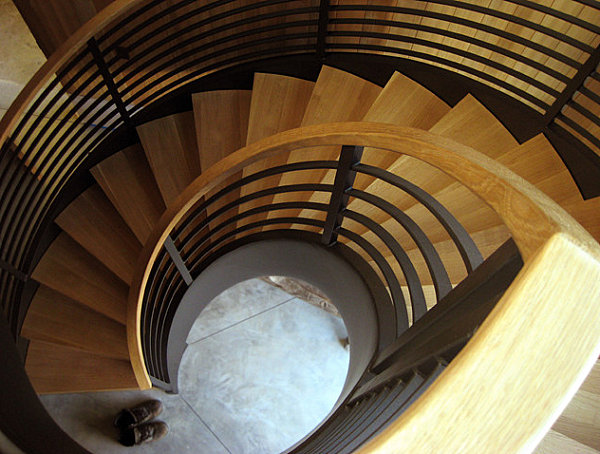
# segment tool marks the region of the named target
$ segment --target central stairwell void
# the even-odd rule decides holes
[[[47,65],[58,75],[39,76],[36,94],[22,94],[22,104],[34,104],[19,120],[26,107],[17,107],[2,120],[5,142],[0,169],[8,203],[3,204],[2,233],[15,240],[6,247],[7,261],[33,264],[31,306],[8,308],[29,344],[25,367],[37,393],[159,388],[176,394],[179,368],[191,325],[206,303],[228,287],[251,277],[284,274],[317,286],[336,304],[347,328],[351,346],[349,375],[330,415],[288,453],[409,452],[529,452],[536,446],[579,386],[600,353],[600,307],[600,251],[595,210],[599,199],[585,200],[548,138],[540,134],[521,142],[471,93],[451,105],[400,71],[380,85],[331,65],[321,65],[315,80],[287,75],[293,71],[253,71],[251,87],[210,87],[196,91],[191,62],[178,72],[156,63],[167,56],[159,54],[145,62],[152,71],[126,72],[142,57],[129,55],[125,42],[144,28],[143,16],[157,6],[150,1],[120,35],[91,37],[119,11],[108,6],[106,18],[79,31],[87,49],[80,58],[57,57]],[[177,106],[152,102],[178,89]],[[176,26],[167,40],[180,39],[187,31]],[[174,56],[184,62],[194,57],[190,50]],[[234,35],[242,44],[252,28]],[[164,44],[148,42],[149,55]],[[299,32],[290,39],[306,40],[310,33]],[[297,44],[286,58],[309,45]],[[266,20],[285,12],[256,16]],[[43,129],[44,116],[55,127]],[[209,79],[214,68],[207,67],[203,77]],[[59,192],[61,204],[49,206]],[[265,33],[283,28],[265,25]],[[245,5],[240,15],[258,6]],[[94,148],[110,135],[111,142]]]

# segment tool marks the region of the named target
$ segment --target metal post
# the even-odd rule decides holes
[[[317,33],[317,37],[316,52],[318,61],[321,62],[324,60],[325,54],[325,48],[327,31],[329,20],[329,8],[330,0],[321,0],[320,3],[318,28]]]
[[[363,152],[363,147],[353,146],[343,146],[341,151],[336,174],[323,234],[322,239],[322,243],[329,246],[334,244],[337,240],[337,235],[336,231],[341,225],[343,218],[343,212],[347,205],[349,197],[347,191],[351,189],[357,173],[352,168],[359,163]]]
[[[123,101],[116,85],[97,42],[93,37],[87,43],[89,49],[103,79],[114,103],[121,116],[123,121],[128,128],[132,128],[133,125],[125,104]]]

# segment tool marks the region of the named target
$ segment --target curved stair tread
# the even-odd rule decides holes
[[[448,113],[452,108],[424,87],[398,72],[395,72],[363,118],[363,121],[388,123],[402,126],[429,129]],[[368,148],[364,148],[363,157],[361,161],[377,167],[387,169],[399,161],[399,165],[406,157],[397,154]],[[353,187],[362,190],[367,188],[374,183],[375,178],[361,174],[357,174]],[[350,209],[358,210],[358,206],[363,205],[361,209],[366,205],[358,200],[351,200],[349,204]],[[390,187],[380,183],[377,188],[384,191]],[[314,196],[310,201],[320,201]]]
[[[193,94],[192,98],[194,113],[194,118],[201,169],[206,169],[245,145],[247,136],[249,115],[252,91],[246,90],[218,90]],[[240,189],[236,189],[208,207],[206,211],[208,216],[226,204],[239,198]],[[224,187],[240,178],[242,174],[241,170],[210,191],[204,198],[209,198]],[[222,218],[209,223],[209,228],[213,228],[221,222]],[[235,228],[233,224],[220,232],[224,233]],[[231,210],[230,215],[237,215],[237,209]]]
[[[65,345],[95,354],[111,358],[129,360],[125,326],[102,315],[48,287],[41,285],[37,291],[28,310],[21,332],[22,336],[31,340],[36,340]]]
[[[465,187],[457,183],[453,183],[434,195],[436,200],[452,213],[468,232],[474,232],[504,224],[500,217],[480,199]],[[418,203],[403,211],[426,232],[430,241],[435,242],[450,238],[448,232],[429,210],[422,203]],[[354,198],[349,208],[362,212],[369,212],[369,216],[389,231],[402,244],[406,244],[411,241],[408,233],[399,224],[383,211],[372,207],[363,201]],[[366,232],[366,228],[362,227],[356,232],[362,234]]]
[[[476,196],[462,185],[452,184],[435,195],[436,200],[452,213],[455,217],[468,232],[475,232],[498,226],[504,225],[497,213],[486,205]],[[450,238],[448,233],[437,219],[421,204],[417,204],[405,211],[427,234],[428,238],[433,242],[437,242]],[[394,223],[387,221],[384,226],[389,226],[389,230],[401,241],[408,237],[407,233]]]
[[[572,399],[561,415],[553,425],[552,430],[560,433],[578,442],[600,451],[600,364],[597,360],[590,373],[578,391]]]
[[[36,392],[40,394],[49,393],[65,393],[110,390],[139,389],[131,365],[128,361],[96,355],[66,346],[38,341],[31,341],[29,345],[25,369]]]
[[[468,95],[438,121],[430,130],[467,145],[494,158],[501,156],[505,151],[514,149],[519,145],[506,129],[487,109],[472,96]],[[447,175],[431,166],[408,156],[401,156],[390,165],[388,171],[401,176],[427,191],[436,198],[444,199],[448,203],[456,202],[446,196],[456,190],[457,200],[469,201],[468,205],[451,211],[459,220],[463,213],[478,211],[489,214],[490,210],[477,198]],[[365,188],[366,192],[375,193],[387,200],[391,201],[404,212],[417,206],[415,199],[380,181],[374,181]],[[375,208],[370,207],[367,214],[381,223],[390,218]],[[414,220],[419,224],[423,221],[420,215],[429,216],[423,208],[413,208],[419,213]],[[360,201],[352,200],[348,207],[354,209],[359,207],[367,209]],[[491,219],[500,220],[495,214],[491,213]],[[439,234],[443,232],[442,228],[438,230]],[[469,226],[465,226],[469,232]]]
[[[63,231],[50,246],[33,272],[32,277],[41,283],[122,324],[126,324],[127,299],[129,290],[128,286],[74,240]]]
[[[129,284],[133,278],[137,259],[142,248],[141,244],[102,191],[99,186],[93,185],[73,201],[56,219],[56,223],[75,240],[125,282]]]
[[[489,110],[471,95],[467,95],[446,115],[432,127],[430,131],[475,149],[490,157],[495,158],[519,145],[516,140],[497,118],[492,115]]]
[[[430,131],[470,147],[495,159],[504,153],[518,146],[517,142],[501,123],[482,105],[472,95],[467,95],[430,129]],[[433,195],[455,182],[452,178],[429,165],[415,159],[407,157],[401,157],[388,170],[405,178]],[[388,195],[385,191],[378,194],[393,201],[400,209],[405,210],[411,207],[415,202],[409,195]],[[380,186],[366,188],[369,192],[382,191]]]
[[[598,241],[600,242],[600,223],[598,218],[600,211],[600,197],[595,197],[597,198],[586,200],[581,200],[567,204],[563,208],[572,216]]]
[[[323,123],[347,121],[359,121],[363,119],[383,89],[379,86],[347,72],[327,66],[323,66],[316,82],[309,102],[302,120],[301,126]],[[286,185],[301,183],[316,183],[333,178],[334,171],[313,171],[309,176],[304,172],[292,172],[282,176],[279,184]],[[321,147],[314,154],[313,159],[338,159],[340,147],[334,146],[332,147]],[[290,152],[287,162],[292,163],[306,158],[307,152],[300,150]],[[280,213],[281,216],[294,216],[298,214],[299,210],[285,210]],[[274,202],[284,202],[290,199],[284,194],[279,194],[274,198]],[[293,196],[293,200],[310,200],[308,196],[298,194]],[[317,201],[328,201],[328,195],[314,196]],[[298,226],[299,229],[306,230],[306,226]],[[269,219],[273,218],[270,214]]]
[[[443,101],[423,86],[399,72],[395,72],[385,86],[363,119],[363,121],[388,123],[400,126],[412,127],[427,130],[432,127],[452,109]],[[363,153],[363,161],[381,168],[388,168],[398,159],[398,155],[394,153],[388,153],[366,147]],[[373,178],[363,175],[357,175],[354,187],[358,189],[363,189],[373,182]]]
[[[533,452],[533,454],[555,454],[559,453],[580,454],[596,454],[600,452],[584,444],[578,442],[554,430],[550,430]]]
[[[95,179],[123,219],[143,245],[165,210],[165,206],[152,172],[141,147],[136,145],[125,149],[104,160],[90,170]]]
[[[246,145],[253,143],[261,139],[283,131],[296,128],[300,126],[314,87],[315,83],[287,76],[262,73],[255,73],[254,78],[250,109]],[[288,158],[287,154],[277,155],[247,166],[243,171],[243,176],[246,177],[262,170],[286,164]],[[248,184],[241,188],[241,195],[244,196],[265,189],[278,186],[280,179],[279,174]],[[274,196],[268,196],[263,199],[243,204],[240,208],[241,211],[272,203]],[[266,219],[267,213],[252,216],[243,221],[238,222],[238,226]]]
[[[144,124],[136,128],[149,164],[151,168],[164,201],[167,206],[175,199],[188,184],[200,174],[201,170],[196,139],[193,115],[190,111],[161,118]]]
[[[575,218],[579,217],[587,226],[592,225],[590,203],[586,207],[568,171],[544,135],[539,135],[498,157],[497,160],[539,188],[568,210]],[[503,225],[501,219],[466,188],[458,183],[453,183],[433,195],[435,198],[454,214],[464,227],[471,233],[479,232]],[[417,204],[404,211],[426,231],[431,241],[438,243],[448,237],[447,233],[439,223],[424,206]],[[386,221],[386,214],[371,208],[373,218],[387,227],[404,246],[409,244],[409,235],[392,220]],[[350,207],[363,209],[364,202],[354,200]],[[498,240],[499,247],[505,239],[505,235],[501,235]],[[585,211],[590,212],[586,217]],[[411,244],[408,248],[415,248]],[[488,244],[485,248],[490,249]]]
[[[568,170],[553,147],[542,133],[529,140],[498,157],[497,161],[506,166],[519,175],[542,190],[550,197],[560,204],[575,197],[581,199],[580,193]],[[554,180],[549,184],[545,184],[548,179]]]
[[[248,90],[218,90],[193,94],[192,98],[197,145],[199,152],[199,160],[201,169],[206,169],[246,144],[250,106],[252,91]]]

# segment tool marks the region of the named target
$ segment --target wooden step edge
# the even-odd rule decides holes
[[[41,284],[32,300],[24,321],[21,332],[22,336],[28,339],[60,344],[98,355],[116,359],[129,360],[129,355],[125,327],[121,324]]]
[[[100,356],[62,345],[38,341],[31,341],[29,347],[25,365],[25,369],[35,390],[39,394],[126,390],[139,389],[130,363],[127,361]]]

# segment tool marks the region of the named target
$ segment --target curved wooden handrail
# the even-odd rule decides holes
[[[163,215],[140,256],[136,276],[131,287],[128,310],[128,339],[132,364],[141,387],[150,387],[150,381],[144,365],[141,347],[141,294],[146,284],[152,263],[169,233],[197,201],[223,181],[249,164],[276,154],[300,148],[329,145],[355,145],[382,149],[409,155],[435,166],[468,187],[498,213],[511,232],[525,263],[524,268],[473,338],[439,378],[414,405],[374,440],[362,448],[360,452],[453,452],[528,452],[534,448],[573,395],[600,353],[600,254],[600,247],[590,235],[554,202],[530,184],[490,158],[470,148],[426,131],[374,123],[336,123],[304,127],[271,136],[237,151],[211,167],[189,185]]]

